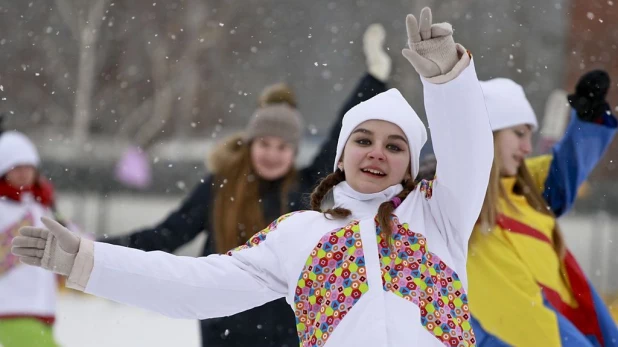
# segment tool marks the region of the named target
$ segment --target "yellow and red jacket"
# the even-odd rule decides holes
[[[515,178],[502,178],[502,183],[512,205],[502,198],[498,205],[501,212],[496,225],[490,232],[474,231],[470,241],[467,268],[469,279],[469,300],[478,347],[513,346],[618,346],[618,330],[606,307],[579,267],[575,259],[568,251],[562,260],[553,247],[555,218],[537,211],[526,201],[525,197],[514,192]],[[604,124],[596,124],[580,121],[573,111],[571,122],[563,139],[554,147],[552,155],[546,155],[529,159],[526,163],[536,183],[555,215],[561,216],[573,205],[578,188],[601,158],[614,135],[617,123],[610,115]]]

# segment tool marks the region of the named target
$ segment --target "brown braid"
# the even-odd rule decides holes
[[[321,206],[323,199],[330,190],[339,183],[345,180],[345,174],[339,169],[324,178],[320,182],[311,195],[311,204],[312,210],[320,212],[335,219],[345,218],[351,215],[351,211],[344,208],[334,208],[322,211]],[[376,219],[382,228],[383,237],[387,238],[390,246],[391,242],[391,237],[393,232],[391,224],[391,216],[396,208],[393,201],[391,200],[382,203],[379,207]],[[416,182],[410,179],[404,183],[404,189],[396,196],[403,201],[416,188]]]
[[[382,237],[387,240],[389,245],[391,245],[393,232],[392,228],[391,217],[396,207],[395,206],[394,201],[390,200],[383,203],[379,206],[378,212],[376,217],[378,222],[382,229]],[[403,202],[409,194],[414,190],[416,186],[416,182],[411,179],[404,183],[404,189],[396,196]]]
[[[345,181],[345,174],[339,168],[336,171],[330,174],[320,181],[317,187],[315,188],[310,197],[312,210],[324,213],[327,217],[330,216],[331,218],[338,219],[347,217],[351,215],[351,211],[344,208],[332,208],[322,212],[321,206],[324,198],[333,188],[335,186],[341,182]]]

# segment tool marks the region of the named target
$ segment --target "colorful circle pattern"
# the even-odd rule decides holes
[[[294,300],[298,335],[302,347],[324,346],[327,340],[342,320],[368,289],[366,273],[365,260],[358,221],[355,221],[345,227],[326,234],[318,243],[307,260],[297,284]]]
[[[396,216],[392,216],[393,234],[390,247],[382,232],[376,219],[376,227],[384,290],[394,294],[417,305],[421,312],[421,324],[446,346],[468,347],[475,345],[475,337],[470,322],[470,315],[467,295],[457,274],[450,268],[436,255],[428,251],[426,238],[422,235],[409,230],[408,224],[400,224]]]

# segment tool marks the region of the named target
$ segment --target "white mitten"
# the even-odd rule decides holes
[[[457,76],[468,64],[468,62],[460,62],[461,58],[466,52],[462,45],[456,44],[452,36],[453,32],[451,24],[447,23],[432,24],[432,13],[430,8],[426,7],[421,10],[419,25],[415,16],[410,13],[406,19],[406,24],[408,35],[408,48],[404,49],[402,53],[420,75],[428,79],[440,76],[449,76],[446,80],[444,78],[440,79],[439,83],[443,83]]]
[[[41,267],[59,274],[67,276],[71,273],[80,245],[80,238],[57,222],[44,216],[41,220],[48,229],[33,227],[23,227],[19,230],[20,236],[15,237],[12,242],[12,253],[20,257],[20,261],[26,264]]]
[[[370,74],[377,79],[383,82],[387,81],[391,73],[392,63],[390,56],[384,50],[383,46],[386,35],[384,27],[380,24],[375,23],[369,26],[365,32],[363,38],[363,48],[366,59],[367,69]]]

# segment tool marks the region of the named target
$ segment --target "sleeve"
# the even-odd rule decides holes
[[[84,292],[122,303],[157,312],[173,318],[204,319],[231,315],[244,311],[285,296],[287,292],[287,282],[278,253],[278,234],[287,230],[276,230],[290,227],[276,221],[250,239],[249,243],[223,255],[214,255],[198,258],[177,256],[162,252],[145,252],[138,250],[99,243],[94,244],[94,265]]]
[[[332,169],[332,164],[335,158],[338,138],[341,128],[344,115],[352,108],[358,104],[371,98],[376,95],[386,91],[386,84],[367,73],[359,82],[354,90],[340,109],[339,114],[326,139],[318,151],[311,164],[302,170],[301,177],[305,185],[313,187],[321,177],[326,176]]]
[[[552,159],[547,172],[547,176],[542,190],[544,197],[556,216],[562,215],[568,211],[574,203],[579,188],[602,158],[614,137],[618,123],[613,115],[606,115],[603,119],[602,124],[582,121],[573,109],[571,119],[564,136],[552,149]]]
[[[592,346],[587,338],[567,319],[561,315],[557,315],[558,328],[559,332],[560,343],[555,345],[557,347],[571,347]],[[507,347],[511,346],[496,336],[486,331],[478,321],[472,318],[472,326],[477,342],[477,347]],[[537,340],[533,340],[532,343],[537,344],[541,342]]]
[[[493,137],[481,88],[478,81],[473,61],[471,59],[469,64],[455,79],[443,84],[434,84],[422,78],[425,94],[425,106],[436,159],[436,178],[433,183],[433,198],[439,207],[442,215],[450,225],[444,236],[449,244],[454,241],[463,252],[467,251],[468,240],[479,215],[485,196],[493,159]]]
[[[112,238],[99,240],[101,242],[135,248],[145,251],[154,251],[158,250],[170,253],[192,240],[201,232],[205,229],[209,212],[210,205],[213,200],[211,195],[212,175],[196,186],[189,196],[184,200],[179,209],[173,212],[164,220],[153,228],[149,228],[123,236]]]

